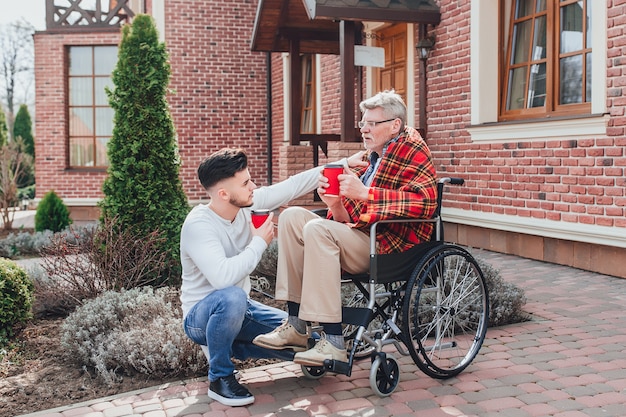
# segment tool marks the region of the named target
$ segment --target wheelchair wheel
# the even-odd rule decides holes
[[[488,325],[489,309],[488,293],[483,274],[478,264],[471,254],[461,247],[450,244],[443,244],[430,250],[417,265],[408,282],[404,301],[402,323],[405,340],[408,349],[417,366],[430,377],[443,379],[457,375],[465,369],[474,359],[483,343]]]
[[[310,366],[301,365],[301,370],[303,374],[306,379],[315,380],[322,378],[325,375],[326,371],[324,367]]]
[[[378,395],[382,397],[389,396],[398,386],[400,375],[399,365],[396,359],[392,356],[388,354],[378,354],[374,359],[371,367],[369,379],[372,390]]]

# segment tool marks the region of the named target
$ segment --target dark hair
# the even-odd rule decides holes
[[[207,189],[222,180],[233,177],[236,173],[247,168],[247,154],[241,149],[224,148],[212,154],[201,163],[198,169],[198,177],[203,187]]]

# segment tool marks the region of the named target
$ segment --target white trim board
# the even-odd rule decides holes
[[[617,247],[626,248],[626,228],[600,226],[549,220],[472,211],[454,208],[444,208],[442,210],[442,217],[445,222],[468,225],[485,228],[552,238],[573,241]]]

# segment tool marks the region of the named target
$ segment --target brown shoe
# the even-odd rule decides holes
[[[271,332],[266,334],[258,335],[253,341],[254,344],[264,348],[276,350],[291,349],[297,352],[306,351],[308,339],[308,335],[299,333],[286,319],[283,324],[275,329]]]
[[[326,359],[344,362],[347,362],[347,349],[339,349],[334,346],[326,339],[324,333],[321,338],[314,347],[304,352],[296,353],[294,357],[294,363],[295,363],[307,366],[323,366]]]

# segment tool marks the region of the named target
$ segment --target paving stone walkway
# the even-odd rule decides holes
[[[499,269],[505,279],[523,288],[528,299],[524,310],[532,315],[532,321],[489,329],[484,345],[474,362],[460,376],[445,380],[431,379],[422,373],[408,356],[399,358],[402,370],[399,387],[390,397],[380,398],[372,392],[369,383],[370,361],[361,361],[354,366],[352,377],[328,375],[316,381],[303,378],[299,366],[288,362],[243,371],[243,381],[256,396],[254,405],[241,408],[229,408],[209,399],[206,393],[208,386],[205,378],[190,380],[31,414],[30,417],[121,416],[163,417],[178,416],[231,417],[266,416],[296,417],[317,416],[399,416],[448,417],[453,416],[508,417],[555,416],[559,417],[598,416],[626,416],[626,280],[507,255],[477,250],[476,255]]]

